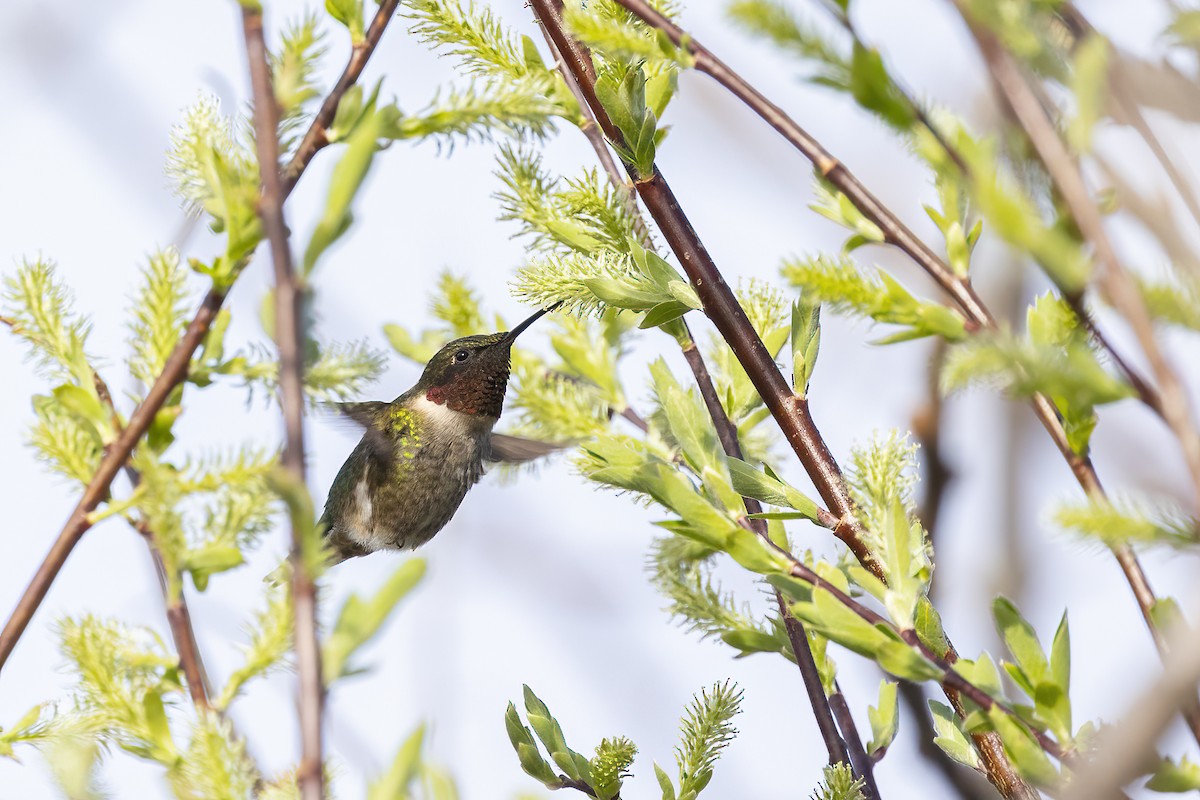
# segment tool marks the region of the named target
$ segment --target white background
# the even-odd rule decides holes
[[[733,660],[729,649],[688,636],[669,622],[643,571],[654,515],[583,483],[561,459],[507,486],[485,478],[446,529],[423,552],[431,573],[360,660],[372,672],[337,685],[329,700],[328,742],[341,798],[357,797],[419,720],[430,721],[429,758],[452,768],[466,799],[501,798],[540,788],[521,772],[504,733],[502,712],[528,682],[558,715],[574,748],[587,752],[603,735],[626,734],[642,748],[626,797],[657,797],[650,761],[671,767],[677,718],[694,690],[730,676],[746,689],[745,712],[707,794],[712,797],[807,797],[826,757],[794,667],[775,656]],[[175,240],[185,220],[161,170],[169,128],[202,90],[219,95],[228,111],[245,102],[249,89],[235,3],[9,1],[0,8],[0,89],[6,117],[0,139],[0,272],[10,274],[24,257],[52,257],[96,327],[89,343],[105,375],[117,375],[126,350],[123,311],[148,253]],[[948,402],[945,455],[956,474],[939,528],[937,591],[948,630],[964,656],[995,645],[987,609],[997,590],[1015,598],[1045,638],[1065,607],[1071,608],[1076,721],[1118,718],[1137,690],[1155,677],[1158,659],[1112,557],[1058,533],[1045,519],[1053,502],[1079,495],[1071,475],[1027,410],[978,391]],[[505,287],[525,253],[511,226],[497,223],[492,145],[457,146],[451,157],[429,144],[396,146],[380,155],[356,206],[356,224],[321,264],[315,279],[321,335],[385,346],[382,324],[427,325],[427,295],[444,267],[464,273],[509,320],[524,314]],[[809,166],[758,120],[701,75],[688,74],[666,120],[673,126],[659,163],[727,279],[776,276],[780,257],[839,246],[841,232],[805,208],[811,199]],[[10,724],[35,702],[66,696],[71,682],[56,648],[53,623],[66,614],[96,613],[165,630],[160,598],[144,544],[123,522],[108,522],[85,535],[0,677],[0,725]],[[937,239],[919,204],[934,201],[927,177],[880,125],[799,76],[799,67],[731,29],[716,3],[696,2],[683,16],[686,26],[804,124],[928,241]],[[905,428],[923,400],[927,351],[920,343],[881,349],[864,344],[879,332],[828,317],[813,392],[813,413],[839,461],[876,429]],[[46,389],[11,336],[0,336],[0,452],[3,456],[0,614],[8,614],[74,503],[78,489],[46,473],[23,444],[32,394]],[[856,17],[908,85],[984,127],[996,114],[976,54],[947,2],[859,0]],[[1141,488],[1186,498],[1187,478],[1176,448],[1161,425],[1130,401],[1104,411],[1093,449],[1100,475],[1116,493]],[[258,604],[262,579],[286,548],[284,530],[276,530],[250,565],[189,596],[201,647],[218,684],[237,664],[245,612]],[[191,390],[177,445],[196,453],[221,451],[249,439],[270,446],[280,439],[277,412],[261,399],[248,406],[236,390]],[[256,683],[232,713],[267,774],[283,770],[297,759],[292,676]],[[387,74],[384,91],[414,113],[452,76],[452,63],[426,53],[396,20],[367,70],[367,81]],[[888,800],[948,796],[951,790],[915,757],[912,725],[907,721],[877,777]],[[1122,46],[1146,53],[1166,20],[1160,3],[1090,2],[1083,10]],[[308,427],[310,486],[319,502],[354,441],[318,420]],[[404,556],[379,555],[340,566],[329,578],[324,618],[352,591],[374,589]],[[270,276],[265,256],[245,273],[229,300],[237,342],[262,339],[256,311]],[[160,769],[117,753],[103,771],[114,798],[167,797]],[[286,209],[300,243],[317,220],[334,152],[320,154]],[[23,766],[0,760],[0,799],[54,797],[43,761],[26,748]],[[1196,561],[1152,552],[1143,560],[1157,588],[1191,605]],[[840,653],[841,681],[864,731],[880,674],[850,654]],[[1003,309],[1004,286],[1022,275],[999,245],[985,243],[977,259],[980,291]],[[661,352],[684,372],[666,337],[646,334],[630,361],[628,389],[635,402],[646,405],[643,362]],[[582,136],[566,129],[549,147],[548,165],[568,175],[594,162]],[[1147,182],[1161,181],[1136,139],[1117,131],[1102,142]],[[396,358],[370,397],[390,399],[416,381],[417,367]],[[910,265],[878,250],[865,253],[925,293],[932,290]],[[508,0],[494,4],[509,24],[539,40],[527,8]],[[1162,258],[1122,225],[1125,252],[1139,265],[1157,266]],[[1195,150],[1193,132],[1155,120],[1180,151]],[[330,24],[329,74],[341,70],[347,45]],[[218,241],[202,232],[191,237],[185,255],[212,257]],[[270,28],[303,11],[301,2],[269,3]],[[1176,364],[1195,365],[1195,343],[1172,339]],[[762,608],[762,594],[735,573],[728,584]],[[797,541],[826,550],[828,536],[797,527]],[[1109,321],[1114,340],[1132,351],[1125,329]],[[1022,466],[1005,471],[1008,448]]]

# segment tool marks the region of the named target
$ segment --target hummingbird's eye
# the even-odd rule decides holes
[[[455,362],[464,362],[469,358],[470,352],[464,349],[459,351],[455,353],[454,358]]]

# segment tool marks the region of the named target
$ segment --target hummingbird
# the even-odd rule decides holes
[[[471,487],[482,477],[485,461],[525,462],[554,451],[562,446],[492,432],[501,414],[510,371],[511,348],[518,335],[556,306],[538,311],[511,331],[463,337],[449,342],[430,359],[416,385],[390,402],[337,403],[338,410],[366,430],[360,441],[340,469],[331,486],[321,520],[335,563],[383,549],[410,550],[427,542],[449,522]]]

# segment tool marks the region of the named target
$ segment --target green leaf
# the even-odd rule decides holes
[[[558,777],[551,766],[542,757],[529,729],[522,724],[514,704],[509,702],[504,720],[510,741],[517,753],[522,769],[532,777],[548,786],[557,786],[559,782]]]
[[[832,593],[822,588],[813,588],[812,593],[813,601],[796,603],[791,606],[792,612],[804,622],[815,627],[817,631],[831,640],[861,655],[874,659],[890,640],[885,633],[859,616],[841,603]]]
[[[349,227],[353,218],[350,207],[369,169],[383,131],[385,116],[382,112],[371,112],[356,126],[347,141],[346,152],[335,168],[330,181],[326,205],[321,219],[314,230],[305,252],[302,270],[303,277],[310,276],[318,259]]]
[[[786,556],[768,547],[760,536],[744,528],[736,527],[730,531],[723,548],[740,566],[755,573],[766,574],[785,572],[789,569],[790,563]]]
[[[558,722],[550,713],[547,707],[532,691],[528,686],[523,686],[524,700],[529,723],[555,763],[570,778],[587,782],[589,777],[589,768],[588,761],[567,746],[562,730]]]
[[[1032,697],[1032,688],[1049,679],[1049,665],[1044,652],[1031,625],[1022,617],[1016,607],[1007,598],[997,597],[993,603],[993,613],[998,631],[1015,660],[1026,680],[1023,686]]]
[[[104,444],[112,442],[116,437],[111,424],[111,412],[99,399],[94,389],[90,391],[79,386],[71,384],[64,384],[53,389],[53,396],[60,405],[81,421],[85,421],[95,430],[97,438]]]
[[[898,706],[897,683],[886,681],[881,681],[878,706],[868,707],[868,716],[873,736],[867,746],[868,753],[873,755],[888,748],[894,739],[898,729]]]
[[[640,65],[620,67],[612,65],[607,69],[598,70],[598,79],[596,83],[596,94],[615,127],[620,131],[623,141],[612,143],[620,156],[638,175],[647,176],[653,173],[656,145],[657,120],[654,111],[646,104],[646,75]]]
[[[997,706],[993,706],[987,713],[987,717],[1002,740],[1006,752],[1021,775],[1041,786],[1054,786],[1058,784],[1060,777],[1052,762],[1029,731],[1012,717]]]
[[[939,613],[925,594],[918,599],[915,627],[919,640],[923,643],[934,653],[940,656],[944,656],[950,648]]]
[[[978,769],[982,767],[979,757],[968,736],[964,733],[954,712],[949,706],[930,699],[928,703],[933,716],[934,727],[937,735],[933,742],[953,760],[974,769]]]
[[[662,793],[662,800],[676,800],[675,788],[671,779],[665,771],[656,763],[653,764],[656,778]]]
[[[421,754],[425,729],[423,724],[418,726],[399,748],[387,772],[371,783],[368,792],[368,800],[401,800],[409,797],[409,786],[417,775],[421,764]]]
[[[883,642],[876,649],[875,660],[883,670],[899,678],[917,682],[934,680],[939,681],[944,678],[943,670],[902,639],[889,628],[880,627],[879,629],[884,638]]]
[[[422,579],[426,571],[426,562],[419,558],[411,558],[397,568],[374,595],[364,599],[356,593],[350,595],[342,606],[333,630],[326,639],[323,649],[323,676],[326,682],[330,683],[346,674],[349,660],[358,649],[375,636],[399,603]]]
[[[1061,687],[1064,693],[1069,693],[1071,664],[1070,639],[1068,620],[1065,610],[1052,642],[1050,661],[1050,678],[1057,686]]]
[[[1151,778],[1144,786],[1148,789],[1159,792],[1179,793],[1193,791],[1200,789],[1200,767],[1185,756],[1182,756],[1177,764],[1168,758],[1159,763]]]
[[[986,653],[982,653],[976,660],[960,659],[954,663],[953,669],[971,683],[993,697],[1001,697],[1002,693],[999,673],[990,656]]]
[[[916,121],[915,112],[911,105],[896,88],[878,52],[855,41],[851,62],[850,89],[855,100],[863,107],[878,114],[884,121],[901,131],[907,131]]]
[[[168,763],[178,756],[177,752],[167,719],[162,695],[159,689],[151,687],[145,691],[142,701],[144,718],[147,728],[148,738],[156,752],[156,759]]]
[[[647,329],[662,326],[685,315],[691,308],[685,304],[675,301],[668,301],[654,306],[646,313],[638,325],[639,329]]]
[[[357,45],[364,40],[364,25],[362,0],[325,0],[325,7],[332,17],[348,28],[351,35],[351,43]]]
[[[798,490],[773,476],[756,469],[746,462],[728,457],[727,461],[733,487],[741,495],[754,498],[771,505],[781,506],[794,509],[804,518],[817,521],[820,509],[815,502]]]
[[[819,352],[820,338],[820,303],[807,303],[802,300],[797,300],[792,307],[790,336],[793,355],[793,388],[800,397],[806,397]]]

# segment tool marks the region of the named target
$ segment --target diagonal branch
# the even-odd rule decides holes
[[[648,175],[630,174],[638,194],[694,286],[704,306],[704,310],[740,361],[830,510],[840,518],[835,533],[870,571],[882,577],[882,568],[861,537],[861,528],[855,517],[852,502],[838,466],[815,425],[806,400],[794,394],[679,205],[658,168]],[[623,142],[623,137],[604,111],[596,94],[594,69],[587,49],[566,34],[557,0],[533,0],[531,5],[574,77],[595,117],[610,142]]]
[[[143,401],[132,413],[123,431],[107,450],[96,472],[0,633],[0,671],[40,605],[67,558],[91,525],[88,517],[107,497],[112,482],[174,389],[186,379],[191,358],[202,343],[222,306],[230,287],[222,285],[210,289]],[[322,130],[332,121],[333,113],[324,118],[326,107],[335,110],[341,98],[358,77],[367,58],[374,50],[390,18],[397,0],[385,0],[367,33],[366,46],[356,49],[344,74],[327,98],[304,140],[318,140],[312,128],[318,125]],[[283,200],[289,195],[319,146],[301,160],[300,151],[289,166],[290,180],[282,186]]]
[[[831,763],[851,763],[846,744],[839,733],[829,701],[824,692],[817,666],[802,623],[791,614],[781,593],[777,589],[774,594],[786,632]],[[636,194],[611,155],[602,133],[578,83],[546,28],[541,26],[564,81],[579,103],[584,120],[579,128],[588,140],[635,223],[635,231],[645,247],[652,247],[646,222],[637,205]],[[680,318],[687,340],[681,342],[681,350],[692,372],[723,449],[727,456],[739,459],[743,457],[736,429],[721,403],[710,373],[685,319]],[[868,781],[874,798],[880,797],[873,775],[873,764],[864,758],[855,772]],[[765,522],[744,517],[741,522],[769,542]],[[743,498],[748,514],[761,513],[762,507],[754,498]],[[837,519],[821,508],[827,518],[824,524],[831,529],[836,527]],[[859,751],[863,749],[856,730],[851,734]]]
[[[275,277],[275,299],[274,336],[280,352],[279,380],[281,405],[285,424],[285,445],[280,462],[296,486],[305,486],[303,411],[303,359],[302,292],[293,267],[283,209],[285,195],[279,168],[278,111],[264,38],[262,8],[243,6],[242,18],[253,96],[255,138],[262,186],[258,209],[271,250]],[[317,615],[317,589],[305,551],[304,538],[310,534],[300,528],[292,518],[291,585],[295,630],[294,636],[299,678],[299,710],[302,756],[296,775],[303,800],[321,800],[324,796],[322,744],[322,715],[324,699]]]
[[[966,11],[959,6],[1005,102],[1025,131],[1085,238],[1091,242],[1102,265],[1099,281],[1110,301],[1131,325],[1150,363],[1161,388],[1162,414],[1179,441],[1195,487],[1196,497],[1200,501],[1200,440],[1182,384],[1160,349],[1153,330],[1153,324],[1137,286],[1119,258],[1105,230],[1100,212],[1089,192],[1079,169],[1014,60],[992,33],[974,24]],[[1150,617],[1154,597],[1147,584],[1142,605],[1160,654],[1167,655],[1167,643],[1161,631]],[[1183,708],[1183,715],[1194,738],[1200,743],[1200,707],[1194,699]],[[1126,546],[1115,551],[1128,575],[1125,563],[1137,564],[1132,551]]]
[[[315,155],[330,143],[327,137],[328,128],[333,122],[342,97],[357,81],[379,42],[386,28],[396,11],[400,0],[381,0],[377,11],[366,31],[363,40],[353,45],[348,62],[341,75],[323,102],[293,155],[283,170],[282,183],[282,193],[285,198],[289,195],[302,174]]]
[[[847,169],[779,107],[773,103],[684,31],[641,0],[615,0],[647,23],[665,32],[674,43],[687,48],[696,59],[696,67],[710,76],[741,100],[804,155],[824,177],[850,199],[856,208],[883,231],[886,241],[906,254],[945,290],[968,319],[982,329],[995,329],[995,319],[967,280],[959,278],[939,256],[920,240]],[[1034,412],[1089,498],[1104,500],[1106,495],[1089,457],[1075,452],[1068,441],[1057,409],[1045,395],[1035,394],[1031,400]],[[1139,606],[1142,616],[1160,654],[1164,652],[1165,640],[1153,613],[1157,599],[1137,556],[1129,545],[1116,545],[1112,551]],[[1200,710],[1190,710],[1185,714],[1194,736],[1200,741]]]
[[[842,520],[835,532],[868,570],[884,580],[881,565],[862,539],[847,486],[809,412],[806,400],[793,393],[692,227],[657,166],[646,176],[625,164],[638,194],[693,284],[703,304],[704,310],[732,349],[827,504]],[[594,68],[589,51],[566,33],[559,0],[531,0],[532,7],[574,77],[605,136],[618,147],[625,146],[624,137],[605,112],[596,93]],[[995,733],[976,736],[991,780],[1008,797],[1034,798],[1036,794],[1013,770]],[[943,684],[952,701],[957,703],[961,680],[950,670]],[[618,0],[628,8],[642,0]]]
[[[91,526],[89,515],[108,498],[111,484],[175,387],[185,379],[191,357],[203,341],[225,298],[227,289],[215,286],[204,298],[195,316],[166,362],[163,369],[144,399],[132,413],[125,427],[107,450],[97,470],[47,555],[30,582],[0,634],[0,670],[2,668],[74,547]]]
[[[1101,264],[1099,283],[1109,300],[1131,326],[1150,364],[1161,391],[1161,414],[1178,439],[1193,482],[1196,497],[1200,500],[1200,440],[1182,384],[1163,353],[1154,334],[1153,321],[1129,272],[1118,256],[1104,226],[1100,211],[1090,193],[1079,168],[1017,64],[993,33],[976,24],[960,3],[956,2],[977,43],[994,81],[1006,104],[1025,131],[1084,237],[1092,245]]]

